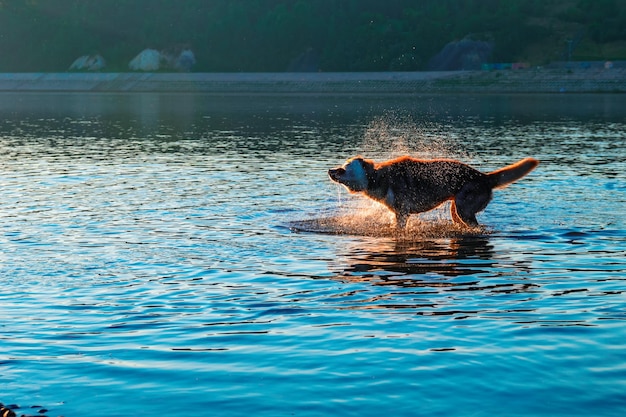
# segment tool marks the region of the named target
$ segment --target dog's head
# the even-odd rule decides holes
[[[374,165],[373,161],[357,156],[346,161],[346,163],[340,167],[328,170],[328,174],[332,181],[342,184],[351,192],[359,192],[367,190],[370,179],[374,171]]]

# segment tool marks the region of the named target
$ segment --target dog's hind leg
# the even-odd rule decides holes
[[[454,200],[452,200],[451,203],[450,208],[450,212],[452,219],[454,223],[463,224],[465,223],[463,221],[460,217],[457,212],[456,204]]]
[[[490,188],[479,183],[467,183],[455,197],[452,203],[451,210],[453,220],[458,223],[462,223],[468,226],[475,227],[479,225],[476,218],[476,214],[486,208],[492,197],[492,192]]]

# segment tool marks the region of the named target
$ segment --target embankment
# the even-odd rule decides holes
[[[536,69],[493,71],[423,72],[338,73],[8,73],[0,74],[0,91],[25,92],[172,92],[218,94],[223,95],[238,94],[422,94],[469,93],[473,94],[494,93],[626,93],[626,68],[598,69]]]

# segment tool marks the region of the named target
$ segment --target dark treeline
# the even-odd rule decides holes
[[[149,47],[157,49],[187,45],[194,51],[197,61],[193,71],[286,71],[297,57],[308,51],[320,71],[377,71],[426,69],[429,60],[449,42],[466,38],[490,42],[493,46],[492,61],[497,62],[560,59],[567,41],[577,43],[583,38],[592,43],[626,43],[626,7],[623,0],[0,0],[0,71],[64,71],[79,55],[99,53],[107,60],[106,71],[126,71],[130,60],[143,49]],[[545,50],[547,44],[554,44],[553,50]]]

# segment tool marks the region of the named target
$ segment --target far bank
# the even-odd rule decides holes
[[[534,68],[519,70],[429,72],[290,73],[0,73],[0,92],[145,92],[200,93],[224,95],[270,95],[283,94],[287,95],[392,94],[453,94],[580,93],[626,93],[626,68],[555,69]]]

